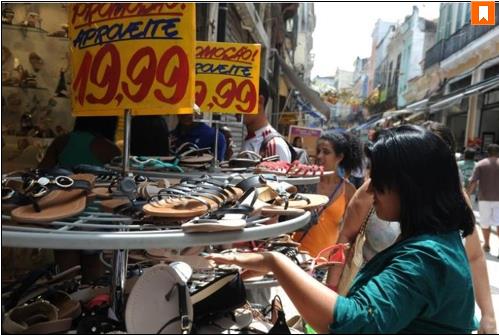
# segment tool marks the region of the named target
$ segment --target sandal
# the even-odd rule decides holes
[[[195,143],[186,142],[179,146],[175,152],[174,156],[165,157],[161,158],[162,161],[167,162],[178,162],[179,165],[191,167],[203,167],[212,162],[214,157],[211,153],[211,148],[207,147],[203,148],[199,148]]]
[[[80,214],[85,209],[87,200],[87,194],[90,190],[95,180],[95,176],[88,174],[77,174],[69,177],[65,176],[59,176],[53,179],[45,177],[32,179],[32,178],[27,179],[24,184],[24,195],[30,199],[31,205],[22,206],[12,210],[11,215],[13,220],[21,223],[46,223]]]
[[[71,318],[60,318],[57,307],[46,301],[41,300],[33,303],[16,307],[7,312],[3,325],[3,330],[10,334],[19,334],[23,333],[40,334],[46,334],[63,332],[68,330],[71,328],[72,320]]]
[[[279,156],[277,155],[266,157],[265,158],[256,153],[252,151],[242,151],[235,157],[230,159],[229,161],[223,162],[220,165],[221,168],[229,170],[232,168],[243,168],[245,169],[250,167],[254,167],[259,164],[263,162],[270,161],[275,161],[279,159]]]

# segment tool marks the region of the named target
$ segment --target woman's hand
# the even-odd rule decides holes
[[[480,326],[478,332],[478,334],[495,334],[497,333],[496,322],[494,316],[482,316],[481,320],[480,321]]]
[[[231,264],[239,266],[243,268],[263,273],[266,273],[272,271],[272,264],[274,256],[273,256],[272,252],[265,252],[261,253],[243,253],[221,254],[211,254],[205,258],[215,261],[215,262],[219,264]]]

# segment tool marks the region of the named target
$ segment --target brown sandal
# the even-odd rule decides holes
[[[76,215],[84,211],[87,201],[87,194],[91,188],[95,180],[95,176],[90,174],[77,174],[68,177],[64,176],[57,177],[51,181],[49,178],[44,177],[28,180],[24,188],[25,194],[31,199],[32,204],[19,207],[11,211],[11,216],[14,221],[25,223],[47,223]]]

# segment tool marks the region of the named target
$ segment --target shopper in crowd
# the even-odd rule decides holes
[[[210,147],[213,153],[217,152],[218,156],[217,156],[220,161],[225,157],[226,143],[224,135],[220,132],[218,134],[218,148],[215,148],[216,138],[216,130],[213,128],[202,122],[193,122],[193,114],[185,114],[181,115],[178,115],[178,124],[171,135],[171,144],[174,149],[175,150],[185,143],[192,143],[196,145],[200,148]]]
[[[362,164],[362,154],[358,140],[346,133],[335,131],[328,132],[321,136],[317,143],[317,163],[324,166],[324,170],[329,171],[335,171],[330,175],[322,176],[315,192],[329,197],[329,203],[315,215],[305,232],[299,232],[295,233],[293,238],[301,243],[301,249],[309,252],[312,256],[316,256],[321,250],[336,243],[338,237],[340,226],[346,207],[355,191],[355,188],[348,180],[340,170],[349,172],[358,167]]]
[[[285,140],[279,136],[271,139],[267,141],[265,148],[262,148],[265,138],[269,137],[272,134],[279,134],[269,123],[266,115],[265,110],[269,97],[269,88],[265,79],[260,78],[259,91],[259,102],[257,114],[250,114],[244,115],[243,122],[246,126],[247,134],[246,138],[243,144],[243,150],[258,153],[264,157],[278,155],[281,161],[291,162],[292,157],[291,152]]]
[[[464,152],[464,159],[459,161],[458,162],[458,167],[460,171],[461,179],[462,183],[464,187],[468,187],[469,183],[469,179],[470,179],[476,163],[475,162],[475,156],[476,152],[475,150],[471,148],[467,148]]]
[[[372,196],[367,190],[369,186],[369,180],[356,191],[346,210],[342,229],[337,243],[348,243],[353,244],[365,220],[367,220],[365,231],[366,241],[362,250],[363,254],[364,264],[370,260],[378,253],[393,245],[399,239],[401,232],[400,223],[396,221],[386,221],[379,218],[375,211],[369,214],[374,200]],[[465,239],[465,248],[471,269],[476,301],[481,311],[480,333],[494,333],[496,329],[495,315],[492,303],[488,274],[485,256],[480,246],[480,240],[475,226],[472,234]],[[424,125],[443,140],[451,150],[455,147],[454,138],[450,129],[441,123],[431,122]],[[343,265],[336,265],[328,271],[327,285],[336,291],[343,269]],[[462,190],[470,208],[471,203]]]
[[[227,161],[233,156],[234,150],[234,142],[233,138],[232,133],[229,127],[225,126],[224,126],[220,128],[220,130],[225,137],[226,145],[226,150],[224,160]]]
[[[294,138],[292,143],[293,147],[302,148],[303,148],[303,141],[301,137],[298,136]]]
[[[76,165],[81,164],[103,165],[110,162],[113,158],[122,154],[114,142],[115,133],[117,124],[117,117],[76,117],[73,132],[56,137],[48,148],[44,157],[38,166],[41,168],[50,168],[58,166],[65,168],[71,168]]]
[[[458,169],[452,151],[437,135],[418,127],[402,126],[380,136],[377,142],[367,150],[371,163],[371,176],[368,191],[374,198],[374,205],[377,215],[384,220],[401,222],[401,235],[394,245],[382,251],[365,265],[356,277],[347,297],[340,296],[310,276],[285,255],[274,252],[215,255],[208,257],[221,264],[232,264],[264,273],[272,272],[306,322],[319,332],[382,333],[408,332],[417,333],[469,333],[476,329],[474,318],[474,297],[471,275],[461,238],[473,233],[474,220],[473,213],[467,204],[460,186]]]
[[[169,132],[167,122],[163,116],[134,116],[131,121],[131,130],[130,151],[131,155],[138,156],[169,156]]]
[[[488,157],[481,160],[477,163],[474,170],[467,189],[468,194],[472,194],[479,185],[478,201],[480,216],[480,225],[482,229],[484,240],[483,248],[485,252],[490,252],[490,245],[489,243],[491,226],[499,226],[499,144],[490,144],[487,148]]]

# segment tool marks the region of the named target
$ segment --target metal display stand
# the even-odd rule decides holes
[[[163,172],[144,170],[134,169],[130,169],[130,172],[137,175],[141,175],[153,178],[157,178],[180,179],[185,178],[198,177],[201,175],[207,175],[216,179],[225,180],[231,175],[237,174],[239,172],[221,172],[199,171],[192,172],[186,171],[182,173],[174,172]],[[301,185],[309,185],[318,184],[320,181],[320,176],[302,177],[290,177],[275,175],[278,182],[286,182],[290,184],[298,186]],[[246,172],[241,172],[241,177],[235,176],[234,181],[235,182],[244,178],[254,175],[254,173]],[[119,168],[107,165],[106,167],[112,170],[117,170]]]

